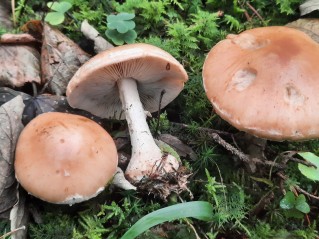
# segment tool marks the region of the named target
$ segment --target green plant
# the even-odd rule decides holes
[[[299,163],[298,164],[298,168],[303,175],[310,179],[315,181],[319,181],[319,157],[314,154],[310,152],[304,152],[298,154],[305,159],[308,162],[312,163],[315,167],[311,166],[307,166],[303,164]]]
[[[213,201],[218,208],[219,204],[219,200],[217,195],[221,193],[220,192],[222,189],[224,194],[225,192],[225,185],[224,185],[220,183],[215,180],[215,177],[212,177],[207,169],[205,169],[205,171],[207,179],[207,183],[205,186],[205,187],[207,190],[208,195],[213,198]]]
[[[135,14],[122,12],[114,16],[113,14],[107,16],[107,24],[108,30],[106,30],[105,34],[108,38],[112,40],[114,44],[118,45],[122,45],[125,43],[123,42],[130,43],[134,43],[135,39],[136,39],[137,35],[136,31],[134,30],[135,26],[135,22],[133,20],[135,16]]]
[[[52,25],[58,25],[64,22],[65,18],[65,13],[72,8],[72,4],[70,2],[66,2],[62,1],[63,2],[48,2],[47,5],[48,7],[52,12],[47,13],[47,14],[44,20]]]
[[[169,130],[170,128],[170,122],[167,117],[167,112],[165,111],[158,116],[160,117],[155,117],[150,120],[150,128],[152,132],[152,133],[156,134],[160,134],[161,132],[165,132]]]
[[[283,13],[290,14],[294,14],[298,5],[299,5],[304,1],[298,0],[276,0],[277,6],[278,4],[280,8],[280,12]]]
[[[43,219],[43,223],[37,224],[31,224],[29,230],[29,232],[30,238],[35,239],[68,239],[72,237],[73,230],[75,229],[75,220],[74,220],[69,216],[65,214],[60,214],[57,218],[56,214],[52,213],[45,213]]]
[[[280,206],[283,210],[284,208],[284,212],[287,217],[302,218],[304,217],[304,215],[310,212],[310,208],[308,203],[306,201],[305,195],[301,194],[297,196],[294,195],[293,192],[289,191],[290,192],[287,192],[283,199],[280,202]]]
[[[135,223],[120,239],[133,239],[147,230],[152,227],[161,223],[174,220],[188,217],[192,217],[201,220],[208,221],[213,220],[212,213],[213,209],[211,204],[207,202],[199,201],[193,201],[195,202],[190,202],[177,204],[160,209],[149,214],[145,216]]]
[[[227,191],[223,192],[217,196],[218,204],[219,206],[214,207],[214,210],[213,210],[217,228],[232,227],[236,226],[245,232],[249,237],[250,233],[248,228],[243,224],[243,221],[246,217],[247,212],[249,204],[245,200],[245,193],[241,187],[235,184],[232,187],[228,186]],[[211,197],[213,195],[208,194],[208,197]]]

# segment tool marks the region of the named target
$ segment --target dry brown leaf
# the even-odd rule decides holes
[[[14,152],[17,140],[20,133],[23,127],[21,120],[22,114],[24,108],[24,104],[21,96],[18,96],[4,104],[0,108],[0,172],[0,217],[6,214],[9,209],[17,202],[17,188],[16,181],[14,173]]]
[[[71,78],[80,66],[89,59],[89,55],[83,51],[80,47],[67,37],[58,30],[52,27],[45,23],[43,30],[43,41],[41,57],[42,79],[44,83],[48,82],[50,92],[59,95],[64,95],[66,91],[67,84]]]
[[[286,26],[305,32],[308,35],[315,41],[318,43],[319,43],[319,19],[299,19],[297,20],[287,24]]]
[[[168,134],[161,134],[158,139],[164,142],[174,149],[178,154],[180,156],[184,157],[189,156],[192,160],[196,160],[197,157],[195,152],[192,149],[192,148],[185,144],[180,140],[176,137],[172,135]]]
[[[11,230],[12,231],[16,231],[11,235],[11,239],[26,239],[27,237],[27,230],[26,230],[29,219],[29,212],[27,208],[26,207],[26,195],[25,191],[21,190],[18,190],[17,195],[18,201],[13,207],[10,212]]]
[[[27,82],[32,82],[41,83],[40,74],[40,56],[39,52],[35,49],[29,46],[14,45],[8,44],[0,44],[0,86],[21,87]]]

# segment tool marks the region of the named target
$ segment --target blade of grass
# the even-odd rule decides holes
[[[133,239],[147,230],[152,227],[161,223],[174,220],[188,217],[192,217],[199,220],[209,221],[213,219],[212,206],[210,203],[203,201],[196,201],[192,202],[189,202],[177,204],[160,209],[146,215],[136,222],[120,239]]]

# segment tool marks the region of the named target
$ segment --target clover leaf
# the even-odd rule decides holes
[[[298,168],[303,175],[310,179],[315,181],[319,181],[319,157],[314,154],[310,152],[304,152],[298,154],[302,157],[307,161],[313,164],[316,167],[311,166],[307,166],[300,163],[298,164]]]
[[[118,32],[115,30],[106,30],[105,35],[112,40],[114,44],[119,45],[123,45],[124,43],[125,42],[129,44],[134,43],[137,36],[136,32],[134,30],[130,30],[123,34]]]
[[[135,26],[136,26],[134,21],[132,20],[135,16],[135,14],[127,13],[123,12],[116,15],[109,15],[107,18],[107,25],[108,29],[106,30],[105,34],[108,38],[112,40],[115,45],[122,45],[125,43],[134,43],[137,36],[137,34],[135,30],[134,31]]]
[[[290,191],[288,192],[287,192],[283,199],[280,202],[280,207],[285,210],[284,212],[287,217],[301,218],[306,214],[310,212],[310,208],[308,202],[307,204],[306,199],[304,195],[302,194],[297,196],[297,197]]]
[[[107,27],[112,30],[116,29],[119,33],[125,33],[130,30],[133,30],[135,27],[135,22],[132,20],[135,16],[135,14],[125,13],[124,12],[116,15],[109,15],[107,18]]]
[[[67,11],[72,8],[72,4],[68,2],[48,2],[47,4],[48,8],[49,8],[54,11],[62,13],[68,12]]]
[[[68,2],[48,2],[47,5],[53,12],[48,12],[44,20],[52,25],[58,25],[62,23],[65,19],[65,15],[64,15],[72,6],[72,4]]]

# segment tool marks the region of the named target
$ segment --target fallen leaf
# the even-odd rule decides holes
[[[109,121],[107,119],[103,119],[83,110],[77,109],[72,108],[68,103],[66,97],[62,96],[46,94],[42,94],[44,95],[39,95],[31,98],[25,101],[25,108],[23,114],[22,120],[25,125],[38,115],[43,113],[50,112],[60,112],[81,115],[90,119],[105,127]]]
[[[10,212],[11,231],[14,232],[11,236],[11,239],[26,239],[27,237],[27,230],[26,230],[29,219],[29,212],[27,208],[26,207],[26,196],[25,191],[21,190],[20,189],[17,193],[18,202],[14,205]]]
[[[17,189],[16,181],[14,173],[14,153],[17,140],[20,133],[23,127],[21,120],[22,114],[24,108],[24,104],[21,96],[18,96],[4,104],[0,108],[0,171],[0,218],[2,214],[6,214],[8,210],[12,208],[17,201]]]
[[[43,43],[42,48],[41,59],[42,77],[43,83],[48,83],[49,91],[57,95],[65,95],[67,85],[69,81],[80,66],[89,59],[89,55],[83,51],[80,47],[67,37],[58,30],[52,27],[47,24],[44,24],[43,33]]]
[[[173,148],[178,154],[180,156],[184,157],[189,156],[192,160],[196,160],[197,158],[196,154],[192,149],[192,148],[185,144],[180,140],[176,137],[172,135],[168,134],[161,134],[158,139],[164,142]]]
[[[35,49],[29,46],[16,45],[6,44],[0,44],[0,56],[1,54],[0,63],[0,86],[21,87],[27,82],[32,82],[41,83],[40,74],[40,56],[39,52]]]
[[[315,41],[318,43],[319,43],[319,19],[299,19],[297,20],[287,24],[286,26],[302,31],[308,35]]]
[[[307,0],[302,4],[301,4],[299,8],[300,10],[300,15],[302,16],[312,12],[316,10],[319,10],[319,1],[317,0]]]
[[[20,91],[16,91],[10,88],[6,87],[0,87],[0,106],[5,103],[11,100],[17,96],[20,95],[23,99],[24,102],[32,98],[31,96],[25,93]]]

